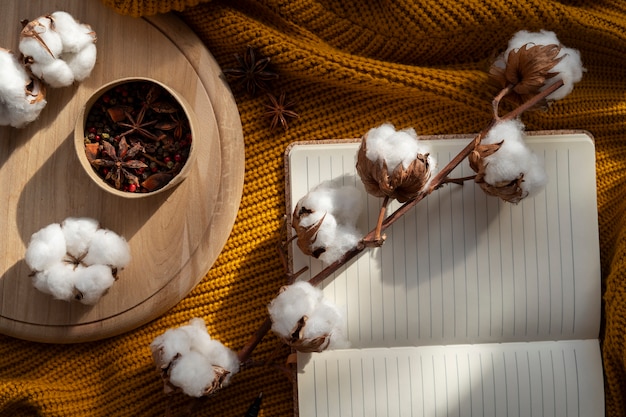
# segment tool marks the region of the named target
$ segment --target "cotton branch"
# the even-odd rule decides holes
[[[502,117],[498,117],[494,114],[493,120],[479,133],[445,166],[431,180],[427,188],[413,199],[406,202],[381,222],[379,228],[378,226],[363,237],[358,245],[330,264],[308,280],[313,286],[317,286],[323,281],[368,247],[368,243],[380,238],[380,234],[394,223],[418,203],[435,190],[448,182],[448,176],[472,151],[497,121],[513,120],[529,109],[536,105],[563,85],[563,81],[559,80],[533,97]],[[242,363],[248,360],[253,350],[271,328],[272,324],[269,316],[251,337],[244,347],[238,351],[237,356]],[[493,107],[497,108],[498,95],[494,100]]]

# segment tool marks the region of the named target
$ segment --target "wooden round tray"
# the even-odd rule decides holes
[[[157,317],[175,305],[204,277],[223,248],[234,223],[242,192],[244,169],[243,135],[236,104],[216,62],[193,32],[178,19],[170,15],[139,19],[119,15],[96,1],[57,0],[53,5],[43,0],[3,3],[3,24],[0,30],[0,46],[17,53],[21,19],[31,19],[60,10],[66,11],[80,21],[91,25],[97,35],[98,61],[88,80],[70,87],[48,90],[47,103],[38,120],[21,129],[0,126],[0,254],[0,333],[35,341],[61,343],[92,341],[126,332]],[[128,200],[110,195],[93,184],[81,167],[73,148],[73,129],[80,110],[91,93],[110,80],[133,76],[151,77],[164,83],[182,94],[196,111],[201,132],[193,138],[199,151],[192,172],[186,180],[172,191],[141,199]],[[84,216],[97,219],[105,227],[125,237],[131,246],[132,262],[120,274],[120,278],[94,306],[55,300],[34,288],[23,256],[32,234],[44,226],[67,218]]]

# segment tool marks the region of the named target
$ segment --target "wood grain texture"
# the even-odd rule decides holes
[[[48,90],[48,103],[37,120],[23,128],[0,127],[0,181],[3,185],[0,201],[0,333],[34,341],[64,343],[96,340],[129,331],[159,316],[176,304],[204,277],[221,251],[234,223],[242,192],[244,168],[243,134],[236,104],[216,62],[193,32],[174,16],[164,15],[142,20],[118,15],[97,1],[37,1],[19,2],[2,0],[4,26],[0,27],[0,46],[17,51],[21,19],[30,19],[59,10],[67,11],[80,21],[90,24],[97,34],[98,56],[96,66],[87,80],[66,88]],[[183,95],[197,114],[201,133],[194,138],[198,154],[189,177],[174,190],[142,199],[126,200],[107,193],[93,184],[81,167],[73,147],[73,129],[80,110],[90,95],[102,85],[118,78],[134,76],[151,77],[166,84]],[[94,306],[55,300],[34,288],[23,256],[31,235],[48,224],[79,216],[94,217],[105,227],[125,237],[129,242],[133,259],[106,295]]]

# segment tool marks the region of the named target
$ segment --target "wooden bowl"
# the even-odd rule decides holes
[[[194,112],[188,102],[177,92],[163,83],[153,79],[141,77],[130,77],[116,80],[103,85],[91,95],[80,112],[75,125],[74,134],[75,149],[79,160],[84,170],[94,183],[107,192],[123,198],[141,198],[150,196],[170,190],[180,184],[188,175],[193,166],[196,135],[198,123]],[[102,96],[121,86],[139,82],[153,84],[159,87],[171,96],[182,109],[191,134],[191,141],[188,155],[181,168],[171,179],[164,181],[165,185],[161,185],[157,188],[149,191],[135,192],[117,188],[106,180],[97,170],[88,157],[86,149],[86,139],[89,133],[85,131],[91,109]]]

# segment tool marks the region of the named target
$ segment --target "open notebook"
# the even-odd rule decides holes
[[[326,297],[345,310],[350,349],[298,355],[296,415],[303,416],[604,416],[603,374],[599,342],[601,288],[595,176],[595,153],[593,139],[585,132],[557,132],[532,133],[527,142],[543,160],[550,180],[544,191],[515,205],[487,195],[471,181],[462,186],[450,184],[434,192],[386,231],[387,240],[381,248],[367,249],[320,285]],[[289,214],[298,200],[319,183],[330,178],[363,188],[354,168],[359,141],[302,142],[291,145],[286,152],[287,208]],[[469,137],[440,139],[430,138],[438,166],[442,166],[468,143]],[[364,209],[358,224],[364,234],[374,228],[381,200],[363,193]],[[299,279],[306,279],[322,269],[321,261],[303,255],[294,244],[290,254],[294,272],[307,265],[310,269]],[[450,176],[461,177],[473,174],[465,160]]]

